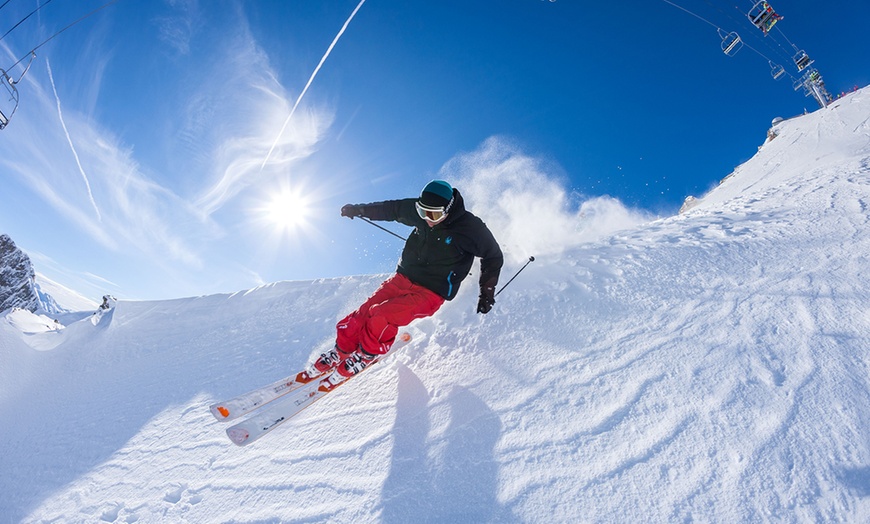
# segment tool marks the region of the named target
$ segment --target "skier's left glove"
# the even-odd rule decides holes
[[[494,296],[495,292],[495,288],[491,286],[481,286],[480,291],[479,300],[477,308],[477,313],[487,314],[491,310],[495,302]]]

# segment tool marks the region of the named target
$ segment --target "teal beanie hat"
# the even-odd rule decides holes
[[[448,206],[453,197],[453,189],[450,184],[442,180],[433,180],[426,185],[421,193],[420,202],[424,205],[430,207],[444,207]]]

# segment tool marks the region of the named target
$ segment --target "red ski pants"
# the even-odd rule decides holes
[[[381,284],[378,290],[355,311],[340,321],[337,325],[336,345],[342,352],[351,353],[361,348],[369,354],[380,355],[388,352],[394,341],[400,327],[407,325],[416,319],[432,316],[444,304],[444,298],[428,289],[413,283],[406,277],[400,274],[396,274]]]

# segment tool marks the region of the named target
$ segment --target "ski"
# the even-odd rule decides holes
[[[319,400],[338,387],[376,364],[380,358],[372,362],[358,374],[347,378],[342,377],[335,371],[325,377],[321,374],[320,380],[312,379],[309,384],[304,384],[285,394],[283,398],[279,401],[263,407],[256,413],[247,419],[227,428],[226,433],[232,442],[239,446],[246,446],[259,439]],[[410,342],[411,336],[407,333],[402,333],[398,338],[391,351]]]
[[[239,446],[245,446],[254,442],[294,416],[327,394],[331,391],[321,387],[320,382],[309,387],[297,390],[295,393],[269,406],[265,407],[251,417],[228,428],[225,433],[233,443]]]
[[[325,375],[325,373],[315,374],[312,369],[289,376],[269,385],[258,388],[228,400],[213,404],[208,408],[217,420],[226,422],[236,419],[275,400],[295,391]]]

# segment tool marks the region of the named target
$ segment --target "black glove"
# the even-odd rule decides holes
[[[351,218],[363,216],[363,207],[361,206],[350,204],[345,204],[341,209],[341,216]]]
[[[477,308],[477,313],[481,313],[486,314],[491,310],[495,302],[494,295],[495,291],[494,287],[485,286],[480,288],[479,302]]]

